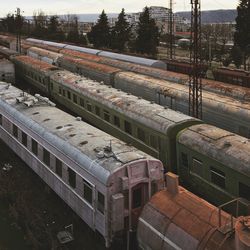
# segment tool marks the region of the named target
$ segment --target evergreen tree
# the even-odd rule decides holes
[[[59,19],[60,18],[56,15],[52,16],[50,16],[48,26],[48,35],[49,39],[61,41],[63,41],[65,38],[64,34],[60,28]]]
[[[241,64],[242,66],[243,58],[242,51],[240,47],[238,46],[234,46],[231,52],[231,56],[234,63],[237,68],[240,68]]]
[[[93,26],[91,31],[88,33],[88,37],[90,41],[90,42],[94,44],[94,47],[98,48],[105,47],[109,47],[110,45],[110,30],[107,14],[106,16],[104,9],[98,19],[98,20],[96,25]]]
[[[154,55],[156,55],[157,51],[157,47],[159,43],[159,36],[160,36],[158,28],[156,25],[155,20],[150,17],[149,8],[145,7],[139,18],[139,22],[137,30],[136,49],[137,52],[142,53]]]
[[[3,25],[6,31],[12,33],[14,33],[16,29],[15,28],[15,17],[14,15],[9,13],[10,14],[7,14],[6,18],[3,18],[2,23],[3,21]]]
[[[244,64],[246,68],[246,59],[250,54],[250,6],[250,0],[240,0],[240,2],[237,8],[238,15],[236,19],[236,31],[234,37],[235,46],[241,47],[240,48],[244,54]]]
[[[118,21],[115,24],[114,28],[112,29],[111,36],[111,48],[119,50],[121,52],[125,50],[125,46],[126,44],[130,39],[131,28],[127,20],[126,19],[126,15],[124,9],[122,9],[122,10],[118,17]]]

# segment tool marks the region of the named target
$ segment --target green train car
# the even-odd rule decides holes
[[[171,171],[177,173],[183,181],[210,201],[217,204],[239,196],[250,200],[250,154],[250,148],[248,139],[209,125],[204,124],[199,120],[123,92],[108,86],[93,81],[67,71],[51,66],[46,69],[45,65],[41,66],[41,62],[35,59],[24,59],[24,57],[15,57],[14,62],[16,66],[18,77],[28,82],[37,88],[46,92],[49,96],[87,121],[99,128],[135,146],[145,152],[159,159],[163,162],[166,171]]]
[[[215,202],[217,204],[228,201],[237,197],[242,197],[250,201],[250,140],[235,134],[218,128],[211,125],[202,124],[198,125],[192,126],[180,132],[177,137],[177,144],[178,172],[184,182],[201,193],[205,193],[208,200]]]
[[[46,69],[46,63],[24,56],[20,56],[13,59],[16,66],[18,77],[28,82],[40,90],[47,92],[53,99],[95,126],[113,135],[151,155],[161,160],[166,170],[176,172],[176,168],[177,164],[176,159],[176,136],[182,129],[202,122],[199,120],[142,99],[123,92],[106,85],[98,83],[67,71],[59,70],[55,67]],[[44,78],[40,77],[44,74]]]

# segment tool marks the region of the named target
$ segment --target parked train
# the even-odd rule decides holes
[[[103,236],[108,247],[117,233],[126,230],[131,230],[136,227],[139,214],[143,207],[150,198],[152,194],[163,188],[163,166],[160,161],[83,122],[79,119],[60,110],[46,98],[39,95],[32,96],[6,83],[0,83],[0,138],[36,173],[65,201],[90,228],[97,231]]]
[[[106,247],[110,246],[116,234],[129,230],[138,230],[138,241],[140,249],[184,249],[215,249],[215,246],[219,246],[223,249],[234,249],[241,250],[249,249],[249,236],[245,230],[248,225],[249,217],[240,217],[237,222],[232,216],[224,212],[218,215],[218,210],[213,206],[182,188],[174,187],[174,174],[167,173],[167,189],[162,191],[164,184],[162,163],[158,160],[81,121],[79,117],[72,116],[56,108],[54,103],[39,95],[32,96],[6,83],[0,83],[0,138],[61,198],[62,198],[91,229],[100,233],[105,239]],[[225,230],[230,222],[233,222],[229,231]],[[161,225],[165,228],[163,231]]]
[[[82,59],[96,62],[115,67],[124,70],[128,70],[134,72],[139,73],[150,76],[179,83],[189,85],[189,78],[187,75],[164,70],[147,66],[140,65],[133,63],[117,60],[101,56],[94,55],[93,53],[88,54],[91,50],[90,48],[84,52],[80,52],[72,49],[62,49],[58,43],[52,43],[53,45],[49,45],[43,44],[45,43],[52,44],[50,42],[42,41],[43,43],[34,43],[23,40],[22,47],[23,53],[27,54],[28,49],[34,46],[54,52],[55,52],[72,57],[76,57]],[[226,84],[222,82],[207,79],[203,79],[203,89],[212,92],[234,97],[234,98],[242,100],[250,100],[250,89],[242,87],[237,89],[231,84]],[[2,39],[6,42],[6,39],[11,45],[11,39],[7,37],[8,38],[3,39],[0,34],[0,43]],[[32,54],[38,54],[43,53],[42,51],[37,51]],[[47,57],[43,57],[44,60]]]
[[[189,90],[188,86],[184,85],[175,84],[169,81],[158,79],[140,74],[125,71],[115,67],[101,64],[91,61],[72,57],[36,48],[30,48],[28,51],[28,55],[56,65],[76,73],[89,77],[98,81],[102,81],[124,91],[161,105],[170,107],[171,109],[179,111],[185,114],[189,114]],[[235,90],[234,93],[240,96],[241,94],[245,96],[244,101],[231,96],[224,96],[224,94],[213,93],[209,91],[203,90],[203,120],[208,123],[222,128],[246,137],[250,138],[250,104],[246,101],[248,96],[239,91]],[[226,91],[230,91],[229,87]]]
[[[233,69],[222,67],[221,67],[214,70],[213,73],[216,80],[225,82],[241,86],[248,87],[249,89],[250,85],[250,71],[246,71],[238,69]]]
[[[17,76],[27,82],[46,93],[55,100],[94,125],[119,138],[137,147],[143,151],[161,160],[167,171],[172,171],[180,175],[181,180],[204,195],[210,200],[216,203],[240,196],[250,200],[249,170],[250,154],[250,143],[248,139],[206,124],[197,126],[203,122],[167,108],[144,100],[106,85],[98,83],[75,74],[61,70],[55,66],[46,63],[26,56],[18,56],[13,59],[15,63]]]
[[[188,75],[190,71],[190,67],[187,63],[175,60],[166,60],[165,62],[157,60],[152,60],[150,59],[124,55],[110,52],[103,51],[87,48],[58,43],[36,39],[28,38],[30,39],[23,40],[22,47],[22,51],[26,54],[27,49],[34,46],[64,54],[70,54],[75,53],[75,56],[81,56],[85,54],[87,60],[88,55],[93,55],[92,59],[95,57],[101,57],[100,63],[111,65],[119,66],[123,69],[128,69],[134,72],[141,73],[167,80],[174,81],[180,83],[188,83],[189,79]],[[249,71],[238,70],[221,67],[213,70],[215,80],[203,79],[204,84],[203,88],[211,91],[220,92],[231,95],[231,91],[228,91],[224,88],[228,85],[222,84],[222,82],[229,83],[229,88],[232,89],[231,83],[232,84],[249,88]],[[15,39],[12,37],[0,35],[0,44],[14,49],[15,45]],[[207,69],[207,65],[202,65],[202,71],[204,76]],[[211,89],[210,85],[214,85]]]

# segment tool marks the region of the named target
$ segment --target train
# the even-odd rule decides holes
[[[55,107],[55,104],[48,99],[39,95],[32,96],[9,84],[1,82],[0,87],[1,98],[0,103],[0,138],[61,198],[62,198],[91,229],[98,232],[104,237],[106,246],[110,246],[116,234],[126,230],[132,230],[136,227],[140,211],[153,194],[163,188],[163,166],[160,161],[125,143],[83,122],[80,118],[68,114]]]
[[[110,247],[117,235],[128,231],[137,230],[138,247],[143,250],[156,249],[212,249],[216,246],[220,246],[220,249],[234,249],[241,250],[250,248],[249,234],[245,231],[249,226],[250,217],[246,216],[236,219],[229,214],[220,210],[189,192],[183,188],[176,185],[177,176],[171,173],[166,173],[166,189],[163,171],[163,165],[160,161],[82,121],[79,117],[72,116],[57,108],[53,102],[39,94],[31,95],[9,84],[0,82],[0,137],[41,179],[94,231],[102,235],[105,241],[105,246]]]
[[[125,55],[104,51],[94,49],[75,46],[59,43],[29,38],[22,41],[22,50],[25,54],[28,48],[34,46],[64,54],[74,54],[81,57],[85,54],[85,60],[88,55],[92,55],[94,59],[97,56],[101,57],[100,63],[111,65],[118,65],[124,69],[128,69],[135,72],[144,74],[180,83],[188,83],[189,79],[190,67],[189,63],[183,61],[173,60],[168,60],[162,61]],[[229,87],[230,89],[232,84],[249,88],[249,71],[221,67],[212,70],[213,72],[214,80],[203,78],[204,83],[203,88],[218,92],[223,91],[226,85],[221,84],[221,82],[230,83]],[[0,35],[0,44],[15,49],[15,39],[12,37]],[[207,69],[207,65],[202,65],[201,69],[203,77],[205,77],[205,73]],[[215,88],[206,87],[207,83],[209,85],[215,85]],[[232,91],[227,91],[223,93],[228,95]],[[218,87],[222,85],[222,88]]]
[[[240,86],[247,87],[249,88],[250,86],[250,71],[248,71],[237,69],[232,69],[224,67],[220,67],[212,71],[216,80],[225,82]]]
[[[141,74],[123,70],[119,68],[112,66],[100,64],[95,62],[52,52],[37,48],[28,48],[28,55],[53,64],[76,73],[89,77],[94,80],[101,81],[123,91],[130,93],[161,105],[169,107],[174,110],[179,111],[185,114],[189,114],[189,87],[184,84],[175,84],[170,81],[159,79]],[[248,138],[250,138],[250,126],[249,91],[233,90],[233,87],[224,89],[219,86],[217,86],[221,93],[215,91],[203,90],[203,120],[208,123],[217,126]],[[208,83],[207,88],[212,88],[215,86]],[[232,94],[224,95],[223,91]]]
[[[27,56],[16,56],[13,60],[16,67],[17,78],[32,85],[47,94],[51,98],[95,126],[135,146],[141,150],[161,160],[164,165],[166,171],[171,171],[179,174],[183,183],[200,192],[203,196],[217,204],[222,201],[227,201],[235,197],[243,197],[249,200],[250,189],[249,182],[250,143],[248,139],[233,133],[223,130],[181,113],[148,101],[104,84],[99,83],[68,71],[62,70],[57,67]]]
[[[98,56],[92,53],[90,53],[91,49],[89,49],[84,52],[80,52],[72,47],[71,49],[62,49],[59,43],[52,43],[53,45],[48,45],[52,42],[48,42],[41,40],[36,39],[36,43],[28,42],[24,39],[21,48],[22,46],[22,52],[27,54],[29,49],[34,46],[47,50],[65,55],[72,57],[75,57],[104,64],[125,70],[127,70],[138,73],[178,83],[188,85],[189,83],[189,77],[185,74],[168,71],[161,69],[148,66],[139,65],[132,62],[127,62],[101,56]],[[235,89],[234,85],[212,80],[207,79],[203,79],[203,89],[212,92],[234,97],[241,100],[249,100],[249,95],[250,89],[242,87]],[[10,46],[12,40],[7,37],[3,38],[0,34],[0,43],[3,39],[3,45],[7,41]],[[44,52],[38,51],[33,54],[39,54]]]

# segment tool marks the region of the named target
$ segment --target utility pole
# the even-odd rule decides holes
[[[16,18],[15,22],[16,28],[16,51],[20,53],[21,53],[21,35],[22,21],[21,12],[20,8],[17,8],[16,13]]]
[[[191,0],[191,5],[192,9],[191,14],[191,32],[190,55],[190,61],[191,69],[189,77],[189,115],[197,118],[202,119],[202,83],[201,60],[201,13],[200,0]]]
[[[169,0],[169,7],[168,24],[168,30],[169,38],[168,49],[169,59],[173,59],[175,53],[174,48],[174,22],[173,5],[173,0]]]

